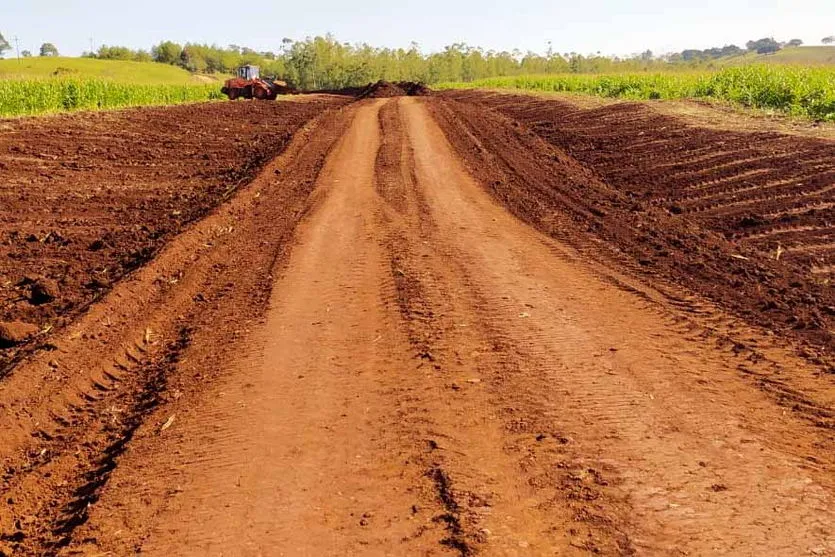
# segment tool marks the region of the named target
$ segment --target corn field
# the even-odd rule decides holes
[[[548,92],[575,92],[615,98],[642,99],[669,99],[706,98],[727,101],[751,108],[772,110],[820,121],[835,121],[835,68],[805,68],[786,66],[745,66],[724,69],[716,72],[631,74],[570,74],[487,78],[465,83],[444,83],[438,88],[467,88],[471,87],[519,89]]]
[[[42,79],[38,80],[16,80],[0,81],[0,117],[6,117],[78,110],[95,110],[147,105],[166,105],[209,100],[221,98],[220,87],[214,84],[170,85],[129,84],[97,79]]]

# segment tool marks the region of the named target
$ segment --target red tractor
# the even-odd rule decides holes
[[[288,94],[294,92],[285,82],[274,80],[261,78],[258,66],[246,65],[237,69],[237,77],[227,80],[221,90],[222,93],[227,95],[230,100],[234,100],[240,97],[248,99],[271,100],[275,100],[278,94]]]

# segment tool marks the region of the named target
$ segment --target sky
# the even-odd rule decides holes
[[[835,34],[835,0],[705,0],[682,2],[675,0],[503,0],[424,0],[420,2],[388,0],[310,0],[283,2],[268,0],[237,2],[226,0],[151,0],[129,1],[107,0],[0,0],[0,31],[14,47],[13,37],[19,37],[20,47],[36,53],[43,42],[55,43],[62,55],[76,55],[104,44],[148,49],[162,40],[248,46],[257,50],[278,51],[282,38],[298,39],[330,33],[343,42],[366,42],[374,46],[405,47],[415,40],[424,52],[436,51],[456,41],[495,50],[547,51],[549,40],[555,52],[603,53],[609,55],[628,55],[650,49],[656,54],[731,44],[743,46],[747,40],[770,36],[786,41],[798,37],[808,44],[819,44],[822,37]]]

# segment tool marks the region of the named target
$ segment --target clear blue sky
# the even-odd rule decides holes
[[[258,50],[278,50],[282,37],[298,38],[331,32],[341,41],[369,43],[376,46],[406,46],[415,40],[424,51],[434,51],[458,41],[489,49],[545,51],[550,40],[555,51],[625,55],[648,49],[658,53],[731,44],[743,45],[746,40],[770,35],[783,41],[798,37],[808,44],[818,44],[822,37],[835,34],[835,0],[695,0],[684,2],[673,0],[515,0],[425,0],[421,3],[405,0],[307,0],[297,1],[253,0],[242,2],[226,0],[37,0],[0,0],[0,30],[14,47],[12,37],[19,36],[21,48],[36,52],[41,42],[54,42],[62,54],[75,55],[89,49],[91,37],[96,47],[103,44],[148,48],[164,39],[249,46]]]

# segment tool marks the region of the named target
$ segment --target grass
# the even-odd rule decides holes
[[[33,57],[20,59],[0,59],[0,80],[43,79],[55,77],[62,78],[97,79],[117,81],[122,83],[143,84],[187,85],[205,82],[206,76],[196,76],[179,67],[160,63],[105,60],[85,58],[55,57]]]
[[[222,98],[219,88],[216,84],[149,84],[121,83],[108,80],[84,78],[53,78],[49,79],[8,80],[0,82],[0,117],[8,117],[80,110],[97,110],[150,105],[167,105],[210,100]]]
[[[705,98],[727,101],[749,108],[771,110],[821,121],[835,121],[835,68],[814,68],[768,65],[752,65],[712,71],[680,73],[588,75],[572,74],[491,78],[465,83],[452,83],[442,84],[436,88],[469,88],[473,87],[518,89],[547,92],[574,92],[614,98],[641,99],[672,99]]]

